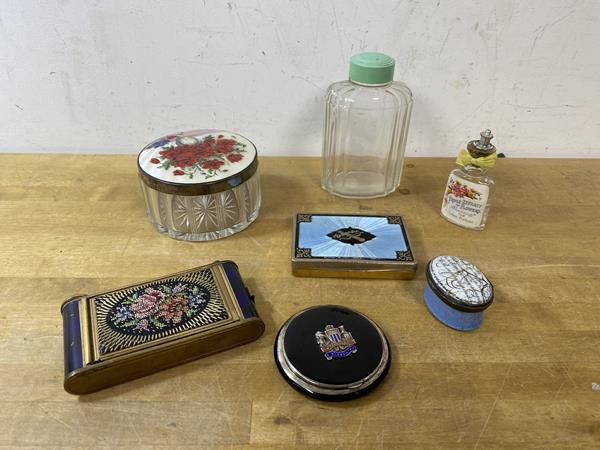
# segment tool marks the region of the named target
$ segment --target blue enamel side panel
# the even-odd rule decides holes
[[[75,298],[64,306],[62,311],[63,319],[64,358],[64,367],[66,375],[76,369],[83,367],[82,350],[79,309],[79,298]]]
[[[241,310],[245,318],[258,317],[258,315],[255,310],[252,300],[240,276],[238,268],[234,263],[227,261],[222,263],[228,279],[236,297]]]
[[[339,216],[313,215],[310,222],[303,222],[299,223],[297,248],[311,248],[311,256],[325,258],[351,258],[374,259],[387,259],[396,260],[398,251],[407,251],[407,246],[401,224],[390,224],[386,217],[350,216]],[[328,234],[348,227],[359,229],[372,234],[375,237],[359,245],[350,245],[331,238]]]
[[[432,315],[445,325],[451,328],[462,331],[470,331],[478,328],[481,326],[483,319],[483,312],[478,312],[470,313],[459,311],[449,306],[437,297],[428,284],[424,293],[425,303]]]

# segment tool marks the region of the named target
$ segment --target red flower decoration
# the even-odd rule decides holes
[[[447,193],[455,196],[460,198],[465,197],[477,200],[482,194],[464,185],[457,181],[454,181],[448,185]]]
[[[200,157],[207,158],[213,156],[214,153],[210,143],[202,143],[194,146],[196,151]]]
[[[159,305],[158,310],[156,317],[161,319],[168,323],[176,324],[181,322],[183,316],[189,309],[186,298],[182,296],[174,296],[168,298],[163,302]]]
[[[227,157],[228,160],[232,163],[238,162],[242,160],[243,159],[243,155],[241,154],[228,154]]]
[[[218,153],[223,154],[227,154],[233,151],[233,150],[237,143],[238,142],[232,139],[219,139],[216,143],[215,147],[215,151]]]
[[[196,141],[195,143],[183,144],[163,149],[158,154],[165,159],[151,158],[151,163],[156,164],[163,163],[163,168],[168,169],[174,167],[173,175],[193,174],[197,170],[201,169],[216,171],[226,163],[221,159],[225,156],[229,162],[234,163],[243,159],[243,148],[238,148],[239,142],[234,139],[226,138],[221,134],[216,137],[213,135],[208,135],[201,141]],[[179,169],[185,169],[191,168],[193,169],[185,171]]]
[[[131,306],[131,309],[136,319],[142,319],[153,315],[156,311],[160,303],[164,298],[164,294],[156,289],[148,288],[144,294],[133,302]]]
[[[218,160],[214,159],[216,160],[210,160],[206,161],[202,164],[202,168],[209,170],[216,170],[220,168],[224,163],[223,161]]]
[[[159,152],[162,156],[172,161],[174,166],[182,168],[188,167],[193,165],[197,162],[199,158],[199,154],[196,150],[194,145],[182,145],[182,146],[170,148]]]

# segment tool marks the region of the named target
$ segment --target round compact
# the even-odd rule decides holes
[[[428,263],[426,270],[427,286],[424,293],[425,303],[432,315],[444,324],[451,328],[462,331],[469,331],[479,328],[483,320],[483,311],[489,307],[493,300],[493,285],[479,269],[471,263],[455,256],[437,256]]]
[[[197,130],[169,135],[158,139],[147,145],[138,155],[138,169],[149,218],[157,230],[177,239],[195,241],[213,240],[228,236],[244,229],[257,218],[260,206],[260,192],[257,151],[252,142],[238,134],[221,130]]]
[[[296,314],[286,321],[280,330],[275,341],[275,361],[282,375],[287,382],[302,393],[319,399],[332,401],[347,400],[363,395],[377,386],[386,377],[391,361],[389,344],[381,329],[372,321],[364,315],[346,307],[334,305],[311,307]]]

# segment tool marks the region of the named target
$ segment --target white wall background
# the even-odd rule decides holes
[[[135,153],[148,141],[169,132],[213,126],[240,132],[255,142],[263,155],[319,155],[324,90],[331,82],[346,78],[349,57],[357,51],[384,51],[397,59],[396,78],[405,81],[413,91],[416,100],[407,153],[414,155],[454,155],[458,147],[485,127],[493,128],[498,148],[509,156],[600,157],[600,0],[397,0],[301,0],[171,0],[0,0],[0,152],[38,152]]]

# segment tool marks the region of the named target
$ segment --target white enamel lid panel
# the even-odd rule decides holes
[[[220,181],[238,174],[250,166],[256,157],[256,148],[249,140],[238,134],[222,130],[198,130],[169,135],[158,139],[147,145],[138,156],[139,167],[147,174],[158,180],[172,183],[189,184],[199,184]]]
[[[485,275],[475,266],[466,260],[453,256],[439,256],[432,259],[429,265],[429,275],[436,288],[449,300],[459,305],[478,307],[488,304],[493,298],[493,289],[492,285]]]

